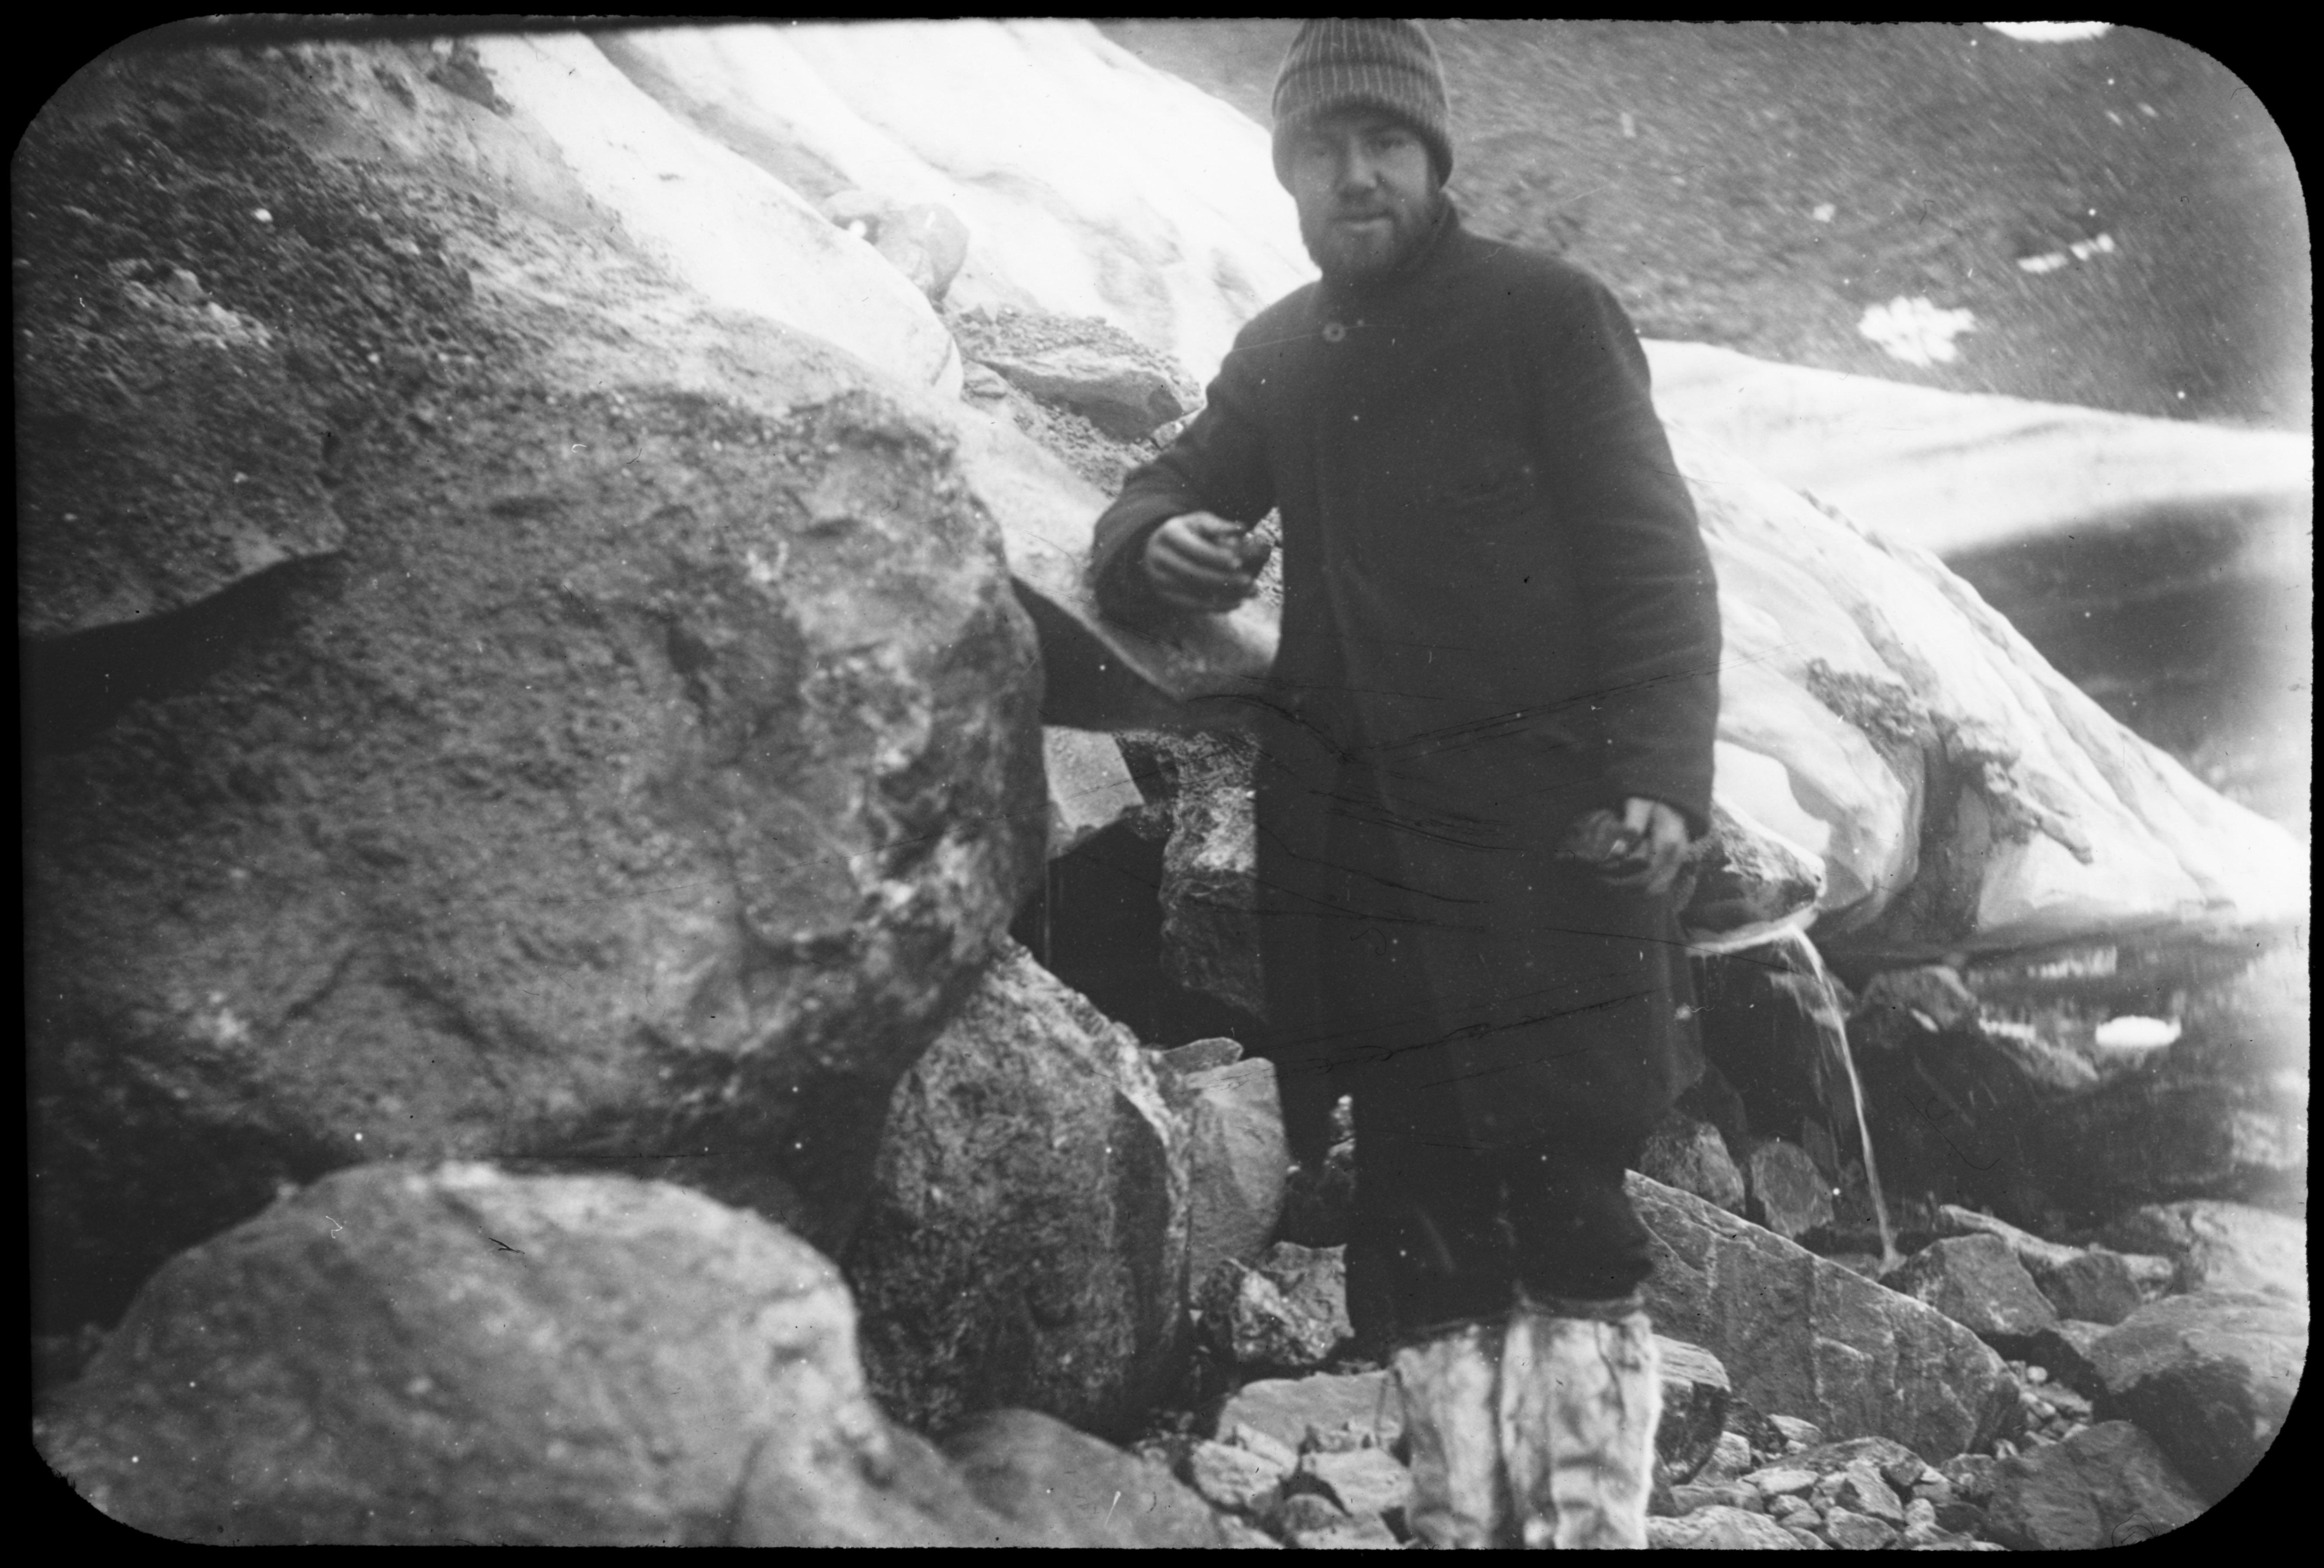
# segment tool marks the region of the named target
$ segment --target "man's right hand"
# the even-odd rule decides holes
[[[1271,549],[1262,541],[1251,540],[1246,528],[1204,511],[1182,514],[1165,521],[1149,536],[1143,555],[1146,574],[1157,595],[1172,608],[1200,613],[1225,613],[1250,596]]]

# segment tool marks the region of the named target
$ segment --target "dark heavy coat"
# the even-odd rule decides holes
[[[1699,833],[1708,823],[1720,642],[1714,582],[1692,505],[1649,399],[1647,365],[1628,320],[1607,288],[1569,264],[1468,234],[1449,208],[1416,261],[1370,288],[1309,284],[1262,313],[1239,335],[1200,415],[1166,454],[1135,472],[1098,525],[1093,571],[1102,604],[1126,617],[1157,613],[1139,560],[1153,527],[1194,509],[1250,523],[1279,507],[1283,536],[1283,637],[1261,733],[1259,809],[1263,958],[1278,1065],[1330,1068],[1330,1084],[1392,1106],[1414,1136],[1496,1148],[1545,1144],[1625,1151],[1698,1072],[1684,964],[1668,900],[1618,892],[1553,854],[1581,811],[1639,795],[1674,805]]]

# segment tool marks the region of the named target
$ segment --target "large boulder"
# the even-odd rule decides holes
[[[2308,1314],[2305,1306],[2263,1296],[2206,1292],[2169,1297],[2142,1308],[2093,1344],[2089,1356],[2101,1386],[2093,1402],[2098,1420],[2128,1419],[2150,1434],[2197,1489],[2217,1501],[2248,1475],[2276,1440],[2302,1379],[2308,1346]]]
[[[1138,1042],[1011,944],[896,1090],[877,1158],[874,1195],[845,1261],[862,1304],[866,1368],[885,1406],[912,1425],[940,1432],[976,1410],[1022,1406],[1099,1434],[1131,1434],[1185,1351],[1188,1209],[1186,1130]]]
[[[2130,1544],[2183,1526],[2203,1513],[2205,1504],[2151,1436],[2127,1421],[2101,1422],[2052,1445],[2035,1447],[2002,1462],[1996,1470],[1987,1513],[1990,1537],[2012,1548],[2029,1550],[2089,1550]]]
[[[263,1206],[278,1185],[364,1158],[525,1157],[669,1176],[754,1206],[835,1247],[862,1201],[888,1093],[965,992],[1040,864],[1038,652],[991,517],[963,476],[957,438],[908,385],[613,244],[592,195],[623,133],[574,125],[547,42],[515,40],[457,77],[420,46],[124,56],[90,66],[42,110],[17,156],[20,419],[170,460],[45,465],[23,501],[29,537],[69,533],[87,582],[24,629],[43,635],[32,707],[67,706],[27,760],[31,1074],[40,1122],[43,1313],[67,1322],[114,1314],[161,1258]],[[70,639],[117,582],[136,591],[108,614],[178,605],[273,550],[185,541],[217,569],[163,570],[146,549],[152,521],[183,512],[229,540],[313,503],[345,530],[328,560],[276,566],[213,601]],[[231,362],[271,405],[263,420],[229,396],[181,396]],[[195,275],[214,334],[178,330],[172,268]],[[735,209],[728,233],[777,248],[785,229]],[[233,516],[204,498],[226,469],[250,502]]]
[[[2058,1314],[2002,1239],[1987,1233],[1937,1241],[1882,1277],[1886,1287],[1920,1299],[2007,1353],[2022,1355],[2028,1339],[2056,1320]]]
[[[1987,1234],[2000,1238],[2061,1318],[2109,1324],[2119,1323],[2139,1305],[2163,1293],[2171,1285],[2176,1269],[2168,1257],[2122,1253],[2101,1248],[2080,1249],[2046,1241],[1992,1216],[1945,1204],[1935,1210],[1939,1229],[1959,1235]]]
[[[1758,1410],[1805,1416],[1832,1438],[1877,1434],[1901,1442],[1934,1462],[1997,1435],[2015,1410],[2015,1394],[1999,1355],[1939,1313],[1712,1205],[1633,1173],[1625,1186],[1654,1239],[1655,1266],[1643,1292],[1656,1330],[1702,1347],[1716,1355],[1735,1379],[1735,1394]]]
[[[2240,1204],[2210,1199],[2143,1206],[2113,1219],[2100,1233],[2109,1244],[2137,1252],[2159,1254],[2175,1260],[2175,1287],[2181,1291],[2256,1291],[2303,1301],[2308,1298],[2307,1231],[2301,1220]]]
[[[847,1291],[828,1261],[781,1230],[683,1189],[622,1177],[516,1176],[480,1165],[372,1166],[336,1174],[171,1261],[145,1287],[119,1330],[35,1434],[44,1454],[100,1512],[169,1540],[219,1544],[943,1545],[1023,1540],[914,1438],[890,1428],[862,1384]]]

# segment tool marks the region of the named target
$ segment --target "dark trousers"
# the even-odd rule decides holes
[[[1360,1343],[1377,1355],[1470,1320],[1500,1318],[1523,1295],[1537,1302],[1614,1299],[1632,1294],[1651,1271],[1650,1237],[1622,1189],[1626,1160],[1603,1155],[1565,1157],[1542,1150],[1478,1150],[1412,1127],[1393,1098],[1356,1094],[1357,1190],[1354,1222],[1347,1250],[1349,1303]]]
[[[1348,1252],[1350,1306],[1360,1340],[1378,1351],[1452,1322],[1505,1314],[1518,1295],[1595,1301],[1628,1296],[1650,1271],[1649,1239],[1621,1190],[1624,1170],[1687,1075],[1686,976],[1668,899],[1617,896],[1544,851],[1527,826],[1560,823],[1559,807],[1536,802],[1496,812],[1413,807],[1416,785],[1391,809],[1380,772],[1298,733],[1269,736],[1259,770],[1259,909],[1274,1057],[1296,1155],[1319,1157],[1329,1105],[1344,1093],[1354,1099],[1358,1211]]]

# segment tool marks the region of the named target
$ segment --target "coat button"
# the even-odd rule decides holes
[[[1338,321],[1329,321],[1322,327],[1322,335],[1326,343],[1338,344],[1346,337],[1346,327]]]

